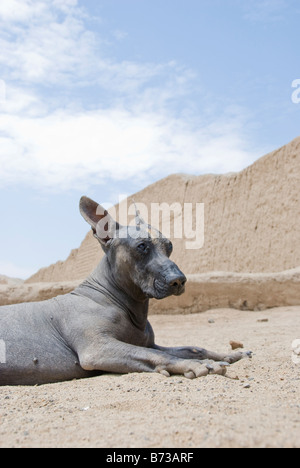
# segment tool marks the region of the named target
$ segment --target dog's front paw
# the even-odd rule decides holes
[[[227,368],[230,364],[226,362],[208,362],[206,363],[194,361],[187,361],[189,362],[188,366],[189,370],[184,372],[184,376],[187,378],[192,379],[200,377],[204,377],[210,374],[220,375],[225,376],[227,372]]]
[[[240,351],[238,352],[237,352],[230,354],[224,358],[224,361],[229,362],[227,363],[232,364],[246,358],[252,359],[252,351],[248,351],[244,352]]]

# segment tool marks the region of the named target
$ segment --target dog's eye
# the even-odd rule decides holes
[[[139,247],[137,247],[140,252],[146,254],[144,253],[148,253],[149,249],[149,246],[145,243],[142,243],[137,246]]]

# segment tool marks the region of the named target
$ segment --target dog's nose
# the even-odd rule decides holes
[[[180,274],[175,277],[173,276],[169,281],[169,287],[173,289],[175,291],[173,292],[178,292],[182,290],[185,285],[187,281],[187,279],[184,274]]]

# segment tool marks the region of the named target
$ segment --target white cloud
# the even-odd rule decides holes
[[[34,20],[43,21],[43,22],[52,18],[55,13],[60,11],[67,14],[82,14],[83,10],[78,5],[78,0],[1,0],[0,7],[0,19],[11,24],[18,23],[27,23]]]
[[[149,63],[124,60],[117,61],[110,58],[106,51],[107,41],[97,32],[88,28],[86,23],[89,17],[86,11],[79,5],[77,0],[1,0],[0,15],[0,64],[3,68],[1,79],[16,80],[24,85],[45,86],[70,86],[97,85],[118,93],[131,93],[139,89],[154,78],[176,73],[183,79],[189,72],[179,67],[175,62],[165,63]],[[125,31],[113,30],[112,35],[118,41],[126,36]]]
[[[84,15],[79,8],[75,8],[77,2],[62,0],[54,2],[47,0],[1,0],[0,18],[1,22],[0,45],[0,63],[9,71],[8,75],[11,79],[26,83],[39,83],[43,84],[69,82],[73,76],[76,80],[82,76],[88,76],[91,70],[92,60],[94,52],[93,48],[96,39],[94,34],[84,28]],[[9,2],[13,2],[13,9]]]
[[[0,116],[0,125],[2,132],[0,139],[1,164],[0,169],[0,181],[2,185],[11,181],[33,184],[39,187],[55,188],[59,191],[71,189],[75,185],[79,188],[87,183],[98,183],[109,179],[113,181],[133,179],[147,173],[149,183],[152,177],[159,178],[169,173],[182,172],[196,173],[233,171],[243,169],[255,156],[245,150],[243,140],[236,128],[236,123],[232,117],[229,124],[225,117],[214,124],[195,130],[190,128],[188,123],[168,115],[128,111],[115,108],[108,110],[99,110],[87,112],[70,113],[66,111],[55,112],[43,117]]]
[[[97,32],[88,29],[86,25],[87,15],[84,9],[79,7],[76,0],[1,0],[0,19],[0,61],[10,80],[19,80],[22,84],[72,86],[85,84],[102,86],[118,92],[132,92],[154,78],[170,71],[178,70],[174,62],[165,64],[145,63],[139,63],[125,60],[119,61],[113,60],[105,54],[106,42]],[[124,31],[112,31],[117,41],[126,36]],[[14,9],[9,2],[13,1]],[[15,8],[18,13],[14,15]]]
[[[0,19],[6,22],[15,23],[22,22],[26,22],[33,19],[34,17],[42,15],[45,12],[46,4],[42,2],[33,0],[1,0],[0,5]]]
[[[0,105],[0,184],[24,183],[41,188],[47,188],[59,191],[83,187],[106,180],[128,180],[142,177],[146,183],[171,173],[180,172],[198,173],[207,172],[223,172],[239,170],[254,160],[254,155],[245,148],[247,140],[242,129],[243,116],[240,110],[225,110],[217,119],[213,119],[203,107],[201,120],[190,108],[185,116],[176,115],[169,103],[180,99],[187,94],[194,79],[193,73],[175,62],[161,63],[139,63],[125,60],[119,61],[109,59],[102,50],[102,39],[93,31],[89,30],[85,22],[86,13],[75,0],[1,0],[0,15],[0,63],[5,71],[6,87],[6,101]],[[109,100],[107,106],[94,104],[91,110],[85,110],[76,98],[87,85],[94,86],[100,95],[104,88],[117,98]],[[59,101],[59,96],[74,86],[74,106],[66,108]],[[56,99],[46,94],[49,90],[58,93]],[[12,5],[19,12],[13,16]]]

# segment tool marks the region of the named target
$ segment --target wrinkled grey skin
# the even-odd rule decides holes
[[[106,255],[91,276],[72,293],[42,302],[0,307],[0,340],[5,343],[6,353],[6,363],[0,363],[0,385],[36,385],[89,377],[105,372],[119,373],[142,372],[159,372],[167,376],[174,374],[184,375],[190,379],[212,373],[225,374],[227,365],[241,359],[245,354],[237,353],[230,355],[213,353],[197,347],[165,348],[156,345],[152,328],[147,319],[149,298],[162,299],[171,295],[181,295],[184,291],[186,278],[176,265],[169,259],[172,251],[172,243],[137,217],[137,227],[123,227],[114,222],[100,205],[83,196],[80,203],[80,210],[83,216],[90,224]]]

